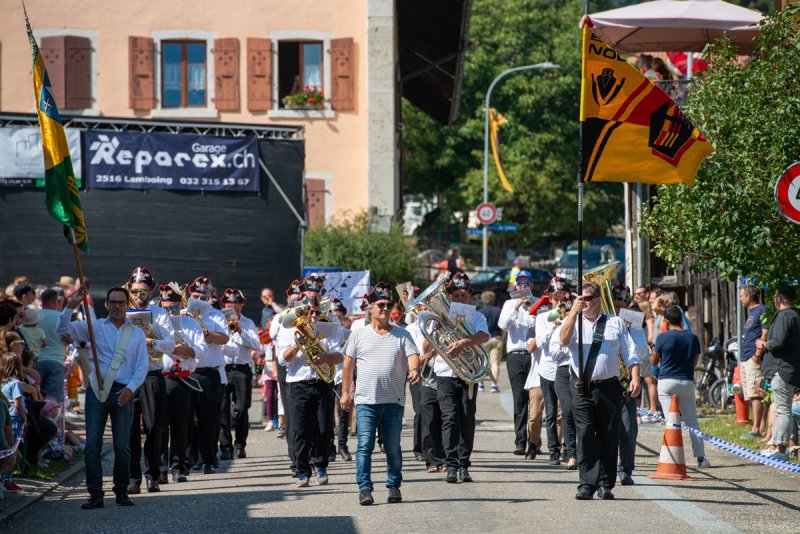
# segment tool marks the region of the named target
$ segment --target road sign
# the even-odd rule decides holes
[[[776,183],[774,195],[776,203],[784,216],[793,223],[800,224],[800,162],[793,164],[786,169]]]
[[[513,232],[518,231],[518,225],[514,224],[493,224],[488,227],[489,231],[501,232],[505,231],[509,232]]]
[[[496,221],[497,217],[497,209],[493,204],[489,203],[480,203],[476,209],[477,215],[479,222],[485,225],[490,225]]]

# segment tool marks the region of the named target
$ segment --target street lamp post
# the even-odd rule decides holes
[[[542,69],[556,69],[561,67],[559,65],[548,62],[534,64],[511,68],[506,70],[496,77],[490,85],[486,95],[485,104],[484,154],[483,171],[483,202],[488,204],[488,164],[489,142],[489,116],[490,102],[493,89],[498,82],[505,77],[513,73],[527,70]],[[487,225],[483,225],[482,240],[482,268],[486,271],[488,264],[488,230]]]

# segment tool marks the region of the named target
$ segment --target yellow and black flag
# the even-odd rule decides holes
[[[497,170],[503,188],[509,193],[513,193],[513,189],[506,176],[502,162],[501,156],[500,139],[500,128],[508,121],[494,108],[489,108],[490,141],[491,147]]]
[[[610,46],[595,36],[590,29],[591,21],[585,16],[583,29],[582,73],[580,118],[582,125],[581,167],[584,181],[631,182],[651,184],[667,184],[684,183],[692,187],[700,162],[713,151],[710,144],[685,116],[671,98],[622,57]]]

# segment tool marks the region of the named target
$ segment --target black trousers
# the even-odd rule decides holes
[[[156,479],[160,476],[160,458],[162,433],[167,424],[167,396],[165,380],[161,371],[151,371],[147,375],[142,385],[133,393],[133,416],[130,435],[130,480],[141,483],[142,477],[142,456],[141,429],[144,425],[145,438],[144,451],[145,476]]]
[[[337,439],[337,443],[340,450],[344,449],[348,450],[347,441],[349,434],[349,429],[352,410],[348,411],[342,410],[340,402],[336,402],[336,407],[338,418]],[[340,383],[335,385],[335,390],[339,398],[341,397],[342,389],[342,384]]]
[[[524,386],[530,371],[531,363],[530,353],[526,351],[512,351],[507,354],[507,369],[511,386],[513,399],[513,411],[515,434],[515,441],[516,447],[524,449],[528,443],[527,434],[529,393]]]
[[[231,450],[235,444],[237,448],[245,448],[249,431],[249,417],[248,412],[252,402],[252,379],[253,373],[250,365],[226,365],[226,373],[228,382],[225,386],[224,390],[221,413],[221,424],[219,438],[219,442],[221,450]],[[235,441],[232,441],[232,428],[235,432]],[[234,410],[233,417],[231,413],[231,405],[232,401]]]
[[[637,398],[631,396],[629,392],[624,392],[621,408],[621,419],[619,441],[619,464],[617,468],[617,473],[624,473],[630,475],[635,468],[635,457],[636,443],[638,435],[637,404]]]
[[[571,383],[572,378],[569,365],[565,365],[557,367],[555,386],[556,394],[561,405],[562,421],[562,436],[567,460],[568,458],[577,458],[576,429],[576,424],[573,417],[573,406],[575,391],[574,387]]]
[[[294,443],[292,431],[291,402],[291,396],[290,389],[286,381],[286,367],[278,365],[278,386],[282,404],[284,411],[284,427],[287,446],[287,453],[291,462],[290,467],[293,471],[296,469],[296,463],[294,451]]]
[[[422,454],[421,423],[420,408],[421,384],[409,384],[409,389],[414,413],[413,424],[413,454]]]
[[[333,430],[332,422],[333,418],[333,386],[321,380],[288,383],[288,387],[290,391],[292,419],[292,439],[294,443],[294,449],[297,473],[301,475],[311,476],[311,469],[310,464],[312,459],[318,469],[327,469],[330,452],[330,446]]]
[[[471,465],[470,458],[474,443],[476,402],[477,398],[477,387],[472,400],[467,396],[470,386],[460,379],[447,377],[437,377],[437,397],[442,417],[442,443],[445,456],[444,463],[449,467],[467,467]]]
[[[161,457],[162,472],[170,471],[188,475],[191,466],[187,452],[187,447],[189,428],[194,412],[194,391],[177,378],[165,378],[166,384],[169,426],[163,430],[162,436]]]
[[[544,421],[547,434],[547,442],[549,455],[556,458],[560,457],[560,451],[561,445],[558,436],[558,429],[557,425],[558,415],[558,398],[556,392],[555,381],[551,381],[543,377],[540,377],[542,391],[545,409],[545,414]]]
[[[600,383],[588,383],[585,393],[581,395],[574,389],[573,415],[577,431],[578,466],[580,481],[579,487],[584,486],[593,491],[602,486],[610,489],[615,486],[619,435],[620,414],[622,403],[623,389],[618,380],[612,380]],[[573,375],[572,380],[572,388],[577,380]]]
[[[198,462],[209,465],[213,464],[215,453],[215,447],[218,436],[217,425],[219,418],[222,388],[219,373],[216,368],[198,368],[192,376],[196,379],[202,388],[203,392],[194,392],[194,414],[197,419],[196,437],[199,456]],[[186,453],[191,456],[191,450]]]
[[[427,467],[444,465],[444,453],[442,439],[442,413],[439,404],[437,390],[424,386],[420,388],[420,427],[422,451]]]

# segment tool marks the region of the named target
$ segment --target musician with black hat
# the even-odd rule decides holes
[[[434,371],[437,377],[437,396],[442,416],[442,440],[445,456],[444,461],[447,467],[447,473],[445,479],[448,483],[465,482],[474,482],[468,471],[474,441],[477,388],[463,381],[450,367],[442,357],[437,356],[434,363]],[[466,318],[465,322],[474,334],[451,343],[447,348],[448,356],[457,358],[460,351],[467,347],[486,343],[489,339],[488,326],[484,315],[476,312]],[[470,304],[472,292],[469,277],[464,273],[457,273],[449,277],[445,286],[452,303]]]
[[[139,494],[142,478],[141,460],[142,456],[141,430],[143,425],[145,435],[144,448],[145,475],[148,492],[160,492],[159,483],[167,483],[166,476],[162,477],[160,468],[161,440],[164,429],[168,423],[166,383],[162,373],[162,355],[173,350],[175,345],[173,327],[169,317],[163,309],[149,303],[156,285],[151,272],[147,267],[136,267],[132,272],[126,285],[129,289],[131,303],[136,310],[129,310],[129,316],[143,310],[152,318],[149,327],[145,324],[146,342],[148,347],[149,367],[144,383],[134,394],[133,401],[134,412],[130,436],[130,481],[127,494]]]
[[[253,354],[258,355],[262,350],[257,329],[253,321],[242,314],[246,300],[241,290],[234,288],[227,288],[222,295],[222,303],[226,311],[232,310],[228,321],[230,333],[230,339],[222,349],[225,360],[225,368],[228,383],[225,387],[221,415],[221,428],[219,438],[221,459],[232,459],[234,446],[237,458],[246,458],[245,450],[249,427],[248,413],[252,400]],[[231,396],[234,403],[234,421],[231,423]],[[235,442],[232,443],[231,427],[235,428]]]

